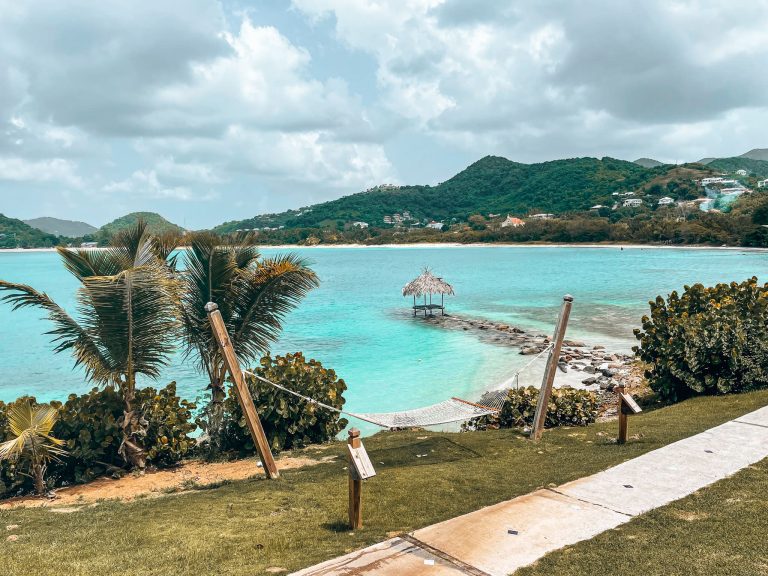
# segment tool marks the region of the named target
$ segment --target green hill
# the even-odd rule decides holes
[[[654,168],[665,164],[654,159],[644,157],[634,160],[634,163],[647,168]]]
[[[748,152],[741,155],[740,157],[749,159],[758,160],[768,161],[768,148],[760,149],[756,148],[751,150]]]
[[[28,225],[50,234],[75,238],[95,233],[97,228],[84,222],[67,220],[50,217],[41,217],[23,221]]]
[[[646,168],[635,163],[609,158],[576,158],[532,164],[521,164],[501,157],[489,156],[474,163],[455,176],[437,186],[405,186],[395,189],[374,189],[298,210],[257,216],[249,219],[224,223],[214,230],[226,234],[235,230],[267,227],[312,228],[359,220],[378,226],[382,225],[385,216],[408,211],[415,220],[431,219],[444,221],[453,218],[465,221],[471,214],[525,214],[535,212],[563,213],[586,210],[597,204],[612,204],[612,192],[640,190],[646,184],[672,170],[674,166],[663,165],[655,168]],[[703,175],[711,171],[700,165],[697,170]]]
[[[140,219],[146,222],[150,231],[155,234],[159,234],[169,232],[176,232],[180,233],[184,230],[179,226],[170,222],[158,214],[151,212],[134,212],[121,217],[101,227],[98,231],[97,235],[101,238],[108,238],[122,230],[135,225]]]
[[[768,161],[755,159],[743,156],[738,157],[713,159],[706,166],[713,169],[731,173],[741,169],[747,170],[752,176],[764,178],[768,176]]]
[[[54,235],[46,233],[30,226],[21,220],[10,218],[0,214],[0,248],[28,248],[49,247],[56,246],[59,242],[59,238]]]

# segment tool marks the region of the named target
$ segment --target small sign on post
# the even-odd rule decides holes
[[[362,528],[362,481],[376,475],[375,471],[360,438],[360,431],[356,427],[349,430],[348,448],[349,460],[349,524],[351,529],[357,529]]]
[[[626,443],[627,439],[628,416],[642,412],[641,408],[630,394],[624,393],[625,387],[622,385],[615,388],[618,398],[618,407],[619,433],[617,443],[622,444]]]

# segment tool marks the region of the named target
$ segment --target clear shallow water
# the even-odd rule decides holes
[[[471,398],[502,381],[529,360],[514,350],[480,342],[472,334],[436,329],[413,319],[408,308],[412,300],[401,297],[401,288],[427,265],[455,286],[456,297],[446,299],[447,311],[489,318],[550,334],[564,293],[574,294],[575,300],[568,336],[626,351],[633,345],[632,327],[637,327],[650,299],[695,282],[711,283],[743,279],[755,275],[764,280],[768,254],[736,251],[533,247],[491,247],[323,248],[295,249],[313,263],[322,283],[286,321],[283,337],[273,348],[274,354],[300,350],[335,370],[348,383],[347,408],[357,411],[388,411],[430,404],[454,395]],[[41,400],[64,399],[70,392],[82,392],[90,388],[68,354],[52,354],[48,336],[42,334],[51,325],[35,310],[12,311],[5,303],[0,304],[0,401],[31,393]],[[74,314],[77,282],[63,269],[55,253],[0,253],[0,279],[26,283],[48,293],[67,310]],[[203,394],[205,380],[178,356],[164,372],[160,385],[175,379],[182,397],[193,398]]]

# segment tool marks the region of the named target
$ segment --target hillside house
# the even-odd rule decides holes
[[[643,202],[643,200],[638,198],[630,198],[623,201],[623,207],[637,207],[642,206]]]
[[[534,214],[530,216],[530,218],[538,220],[545,220],[552,219],[554,218],[554,214],[542,213],[537,213],[539,214]]]
[[[369,227],[369,224],[365,222],[359,221],[355,222],[353,222],[352,226],[355,227],[362,229],[365,229]]]
[[[388,215],[383,217],[383,222],[386,224],[393,224],[393,221],[392,216],[391,216]]]
[[[525,226],[525,222],[521,219],[507,215],[506,219],[501,223],[501,228],[505,228],[509,227],[516,228],[523,226]]]
[[[739,176],[746,176],[748,175],[748,171],[744,169],[738,169],[740,170],[736,170],[735,174]]]
[[[709,177],[707,178],[703,178],[700,182],[701,186],[706,186],[710,184],[721,183],[724,179],[721,177]]]
[[[670,205],[674,204],[674,199],[670,197],[663,197],[658,200],[658,205],[662,206],[665,205]]]
[[[590,208],[590,211],[597,211],[603,208],[605,208],[605,206],[598,204],[599,205],[595,205]]]
[[[766,179],[764,180],[758,181],[757,185],[759,189],[760,188],[768,188],[768,179]]]
[[[438,230],[442,230],[444,224],[441,222],[431,221],[425,227]]]
[[[82,242],[80,246],[82,248],[94,248],[98,247],[98,242]]]

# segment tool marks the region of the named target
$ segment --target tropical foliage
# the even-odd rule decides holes
[[[650,303],[650,316],[643,317],[641,330],[636,328],[635,335],[641,344],[634,349],[639,358],[649,366],[646,374],[651,388],[664,398],[676,400],[699,394],[720,394],[752,390],[768,386],[768,285],[761,285],[755,277],[740,283],[720,284],[708,288],[700,284],[686,286],[682,296],[673,291],[666,300],[660,296]]]
[[[347,421],[334,412],[289,394],[257,379],[249,376],[248,385],[267,437],[274,451],[301,447],[313,443],[322,443],[332,439],[346,426]],[[345,402],[343,395],[347,388],[343,379],[339,379],[334,370],[323,367],[321,363],[314,360],[307,361],[300,352],[283,356],[264,356],[254,373],[277,384],[338,409],[342,408]],[[225,417],[221,443],[222,450],[242,455],[255,453],[255,449],[239,404],[231,390],[224,404]]]
[[[208,302],[216,302],[238,358],[245,363],[252,363],[269,351],[269,347],[279,336],[284,318],[318,282],[316,275],[301,258],[291,254],[262,258],[249,237],[234,243],[224,243],[218,235],[208,232],[192,234],[184,258],[184,271],[180,273],[182,289],[181,314],[187,355],[196,358],[200,368],[209,378],[212,403],[207,407],[206,430],[210,439],[208,446],[213,452],[217,452],[223,424],[222,403],[226,397],[225,387],[226,369],[207,317],[203,311]]]
[[[157,378],[173,350],[172,336],[177,333],[178,283],[165,260],[169,247],[157,242],[143,222],[117,235],[113,246],[104,250],[72,250],[58,248],[65,267],[81,283],[77,295],[79,321],[69,314],[47,295],[27,285],[0,281],[0,291],[9,292],[2,298],[15,308],[36,307],[43,309],[55,327],[47,334],[52,334],[56,352],[71,351],[75,359],[75,365],[83,367],[88,379],[98,384],[118,388],[123,401],[124,413],[119,422],[122,434],[121,454],[131,466],[143,467],[147,458],[141,441],[146,434],[145,423],[134,409],[137,374]]]
[[[545,423],[545,428],[552,428],[562,426],[585,426],[596,421],[599,405],[596,395],[588,391],[566,387],[553,389],[547,408]],[[507,399],[500,413],[496,416],[482,418],[465,426],[465,429],[506,428],[524,428],[532,426],[539,394],[539,390],[533,386],[509,390]]]
[[[29,399],[12,404],[8,409],[6,415],[9,438],[0,443],[0,462],[9,461],[18,467],[19,472],[32,478],[36,494],[45,493],[45,474],[49,461],[57,459],[64,454],[63,441],[53,436],[53,429],[57,420],[57,409],[49,405],[34,405]]]

